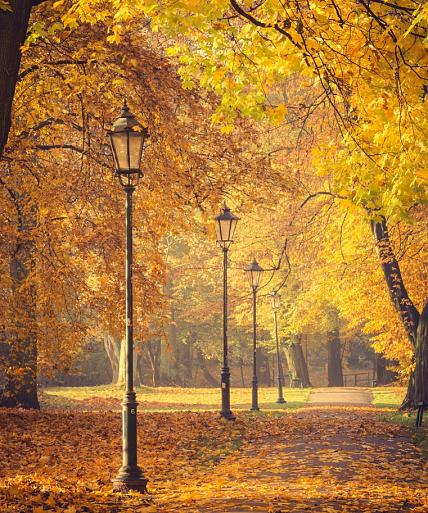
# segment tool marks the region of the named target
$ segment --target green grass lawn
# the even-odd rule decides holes
[[[193,411],[204,410],[218,410],[221,398],[219,388],[138,387],[136,391],[140,410],[151,411],[176,411],[189,410]],[[84,410],[120,410],[124,387],[112,385],[89,387],[45,387],[40,395],[41,404],[43,409],[60,408]],[[286,408],[297,408],[308,402],[310,389],[284,389],[284,396],[287,402],[283,405],[276,403],[277,395],[277,388],[259,388],[259,405],[262,410],[280,410]],[[232,388],[231,393],[232,410],[249,410],[251,403],[251,388]]]
[[[419,428],[415,428],[416,412],[397,411],[401,404],[406,392],[406,387],[384,387],[382,388],[372,388],[373,398],[373,405],[382,408],[393,408],[395,411],[386,412],[379,415],[379,419],[385,421],[407,426],[409,429],[416,445],[420,448],[426,457],[428,457],[428,412],[425,412],[423,426]]]
[[[377,407],[391,408],[398,409],[402,402],[406,392],[406,387],[388,387],[370,388],[373,396],[373,400],[372,404]]]

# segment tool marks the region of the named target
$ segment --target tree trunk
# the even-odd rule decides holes
[[[198,365],[201,370],[204,377],[208,385],[212,386],[213,387],[218,387],[219,385],[219,380],[213,377],[210,372],[207,366],[205,357],[203,353],[197,348],[196,351],[196,358]]]
[[[126,369],[126,341],[124,338],[120,340],[119,361],[118,366],[118,371],[116,384],[119,385],[125,385]],[[135,362],[135,357],[134,360]]]
[[[18,242],[16,250],[11,262],[11,269],[13,301],[24,314],[18,316],[14,327],[7,335],[7,358],[6,383],[0,405],[9,407],[20,406],[27,408],[39,408],[37,393],[37,341],[35,327],[35,288],[24,284],[34,264],[33,259],[34,244],[32,240],[28,239]],[[39,4],[44,0],[10,0],[11,11],[0,9],[0,158],[1,158],[8,139],[11,126],[11,113],[21,58],[21,47],[25,40],[27,33],[29,19],[32,6]],[[22,213],[17,203],[20,231],[27,229]],[[19,202],[17,194],[14,201]]]
[[[124,387],[126,380],[126,340],[117,338],[107,333],[104,338],[104,346],[112,368],[112,384],[123,385]],[[134,352],[134,367],[133,371],[134,379],[134,385],[138,386],[142,383],[140,366],[141,364],[141,358],[138,353]]]
[[[270,371],[269,358],[266,352],[263,348],[257,347],[257,356],[256,358],[258,383],[261,385],[270,386],[271,377],[270,375]]]
[[[161,346],[161,342],[158,338],[157,340],[153,340],[146,342],[146,346],[152,371],[152,386],[155,387],[159,386],[160,382],[160,366]]]
[[[387,366],[391,364],[391,362],[384,358],[383,355],[376,353],[375,356],[375,365],[376,385],[386,385],[394,382],[398,378],[395,372],[388,369]]]
[[[415,387],[415,405],[421,402],[428,403],[428,302],[427,302],[421,314],[418,325],[416,343],[416,365],[414,377]]]
[[[242,385],[243,389],[245,387],[244,370],[244,363],[242,358],[240,358],[240,373]]]
[[[371,228],[374,237],[384,276],[393,306],[399,315],[408,338],[414,348],[416,347],[416,342],[419,319],[419,313],[410,298],[404,284],[399,264],[395,256],[389,234],[387,225],[386,218],[382,216],[379,221],[371,220]],[[409,378],[408,386],[406,396],[400,408],[401,409],[414,408],[418,405],[416,397],[421,395],[422,391],[418,390],[415,383],[414,374],[412,373]]]
[[[117,385],[125,385],[126,381],[126,342],[125,338],[114,340],[114,351],[117,355],[112,358],[117,358],[117,370],[116,381],[111,381]],[[138,387],[141,383],[141,371],[140,367],[141,363],[141,354],[135,351],[135,346],[134,348],[134,386]],[[110,360],[112,366],[114,365]]]
[[[111,365],[112,371],[112,384],[116,384],[118,382],[119,370],[120,348],[121,345],[120,340],[116,340],[112,335],[106,334],[104,337],[104,346]]]
[[[391,300],[400,317],[407,335],[414,348],[416,344],[416,335],[419,318],[419,313],[409,297],[402,278],[400,267],[393,250],[387,226],[386,220],[383,216],[380,222],[371,221],[372,232],[374,236],[379,257],[381,261],[381,265],[388,288]]]
[[[29,203],[27,195],[8,189],[16,210],[17,233],[15,249],[10,261],[11,293],[10,303],[12,312],[11,326],[7,331],[6,383],[0,405],[8,407],[20,406],[26,408],[39,408],[37,393],[37,360],[36,291],[35,287],[31,282],[31,275],[35,266],[35,245],[32,233],[37,224],[37,208]]]
[[[172,378],[174,382],[182,383],[180,368],[181,368],[181,359],[180,348],[181,344],[178,340],[178,333],[176,319],[176,312],[174,304],[174,299],[171,302],[171,312],[170,310],[171,320],[168,330],[168,341],[171,352],[171,356],[170,359],[171,363],[169,373],[169,378]],[[172,286],[170,282],[167,287],[167,293],[171,294],[170,290]]]
[[[328,337],[327,343],[328,357],[328,387],[340,387],[344,385],[343,378],[342,363],[341,344],[337,328],[336,330],[329,332]]]
[[[21,47],[25,40],[27,32],[29,19],[32,6],[42,2],[41,1],[23,0],[10,0],[11,11],[0,10],[0,157],[2,156],[4,148],[6,145],[11,125],[11,113],[13,100],[17,81],[21,58]]]
[[[197,337],[196,333],[190,331],[185,338],[185,342],[182,346],[182,359],[184,375],[184,381],[186,385],[192,384],[193,380],[193,348],[196,341]]]
[[[291,378],[291,387],[312,387],[309,376],[309,373],[307,363],[305,359],[303,349],[299,339],[296,341],[291,341],[284,345],[287,362]]]
[[[134,380],[135,386],[140,386],[144,384],[144,366],[145,360],[142,353],[137,353],[135,354],[134,363]]]
[[[37,347],[35,301],[36,292],[34,286],[26,282],[34,266],[34,243],[26,232],[31,226],[24,226],[21,216],[21,231],[19,236],[23,236],[21,241],[18,241],[15,252],[11,260],[10,270],[12,281],[12,297],[13,307],[15,311],[13,327],[7,332],[6,383],[0,405],[7,407],[19,407],[40,409],[37,394]]]

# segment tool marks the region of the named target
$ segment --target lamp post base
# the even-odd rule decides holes
[[[278,404],[286,404],[286,400],[283,398],[278,398],[276,402]]]
[[[147,488],[148,479],[143,476],[142,472],[138,466],[130,469],[130,467],[120,469],[118,474],[114,480],[113,478],[113,492],[127,492],[132,490],[137,491],[141,493],[148,493]]]

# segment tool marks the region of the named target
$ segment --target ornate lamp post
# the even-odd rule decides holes
[[[279,346],[278,325],[277,313],[279,308],[279,299],[280,297],[277,291],[272,291],[271,296],[272,300],[272,304],[274,316],[275,334],[276,345],[277,361],[278,383],[278,398],[276,402],[279,404],[284,404],[286,402],[283,396],[283,370],[282,366]]]
[[[230,408],[230,373],[228,359],[227,310],[227,276],[228,252],[230,245],[233,241],[233,237],[239,218],[232,214],[229,208],[224,203],[223,212],[215,218],[215,222],[217,241],[223,251],[223,366],[221,372],[221,387],[222,403],[220,415],[227,420],[234,420],[235,418]]]
[[[133,299],[132,276],[132,195],[143,174],[141,170],[141,162],[144,145],[148,137],[148,130],[138,122],[124,101],[121,114],[114,122],[111,129],[108,133],[115,165],[115,173],[126,194],[126,323],[126,387],[122,407],[122,465],[116,477],[113,481],[113,490],[118,491],[136,490],[145,493],[148,481],[137,464],[137,404],[133,381]]]
[[[259,288],[264,269],[258,264],[258,262],[254,259],[253,263],[246,270],[250,285],[252,289],[253,297],[253,367],[252,390],[252,404],[251,411],[259,411],[258,400],[258,384],[256,355],[257,349],[257,323],[256,314],[257,292]]]

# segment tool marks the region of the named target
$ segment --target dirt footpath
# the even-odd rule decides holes
[[[318,388],[312,391],[309,400],[309,404],[326,405],[353,405],[368,406],[372,404],[372,396],[371,392],[362,388],[331,387],[333,388]]]

